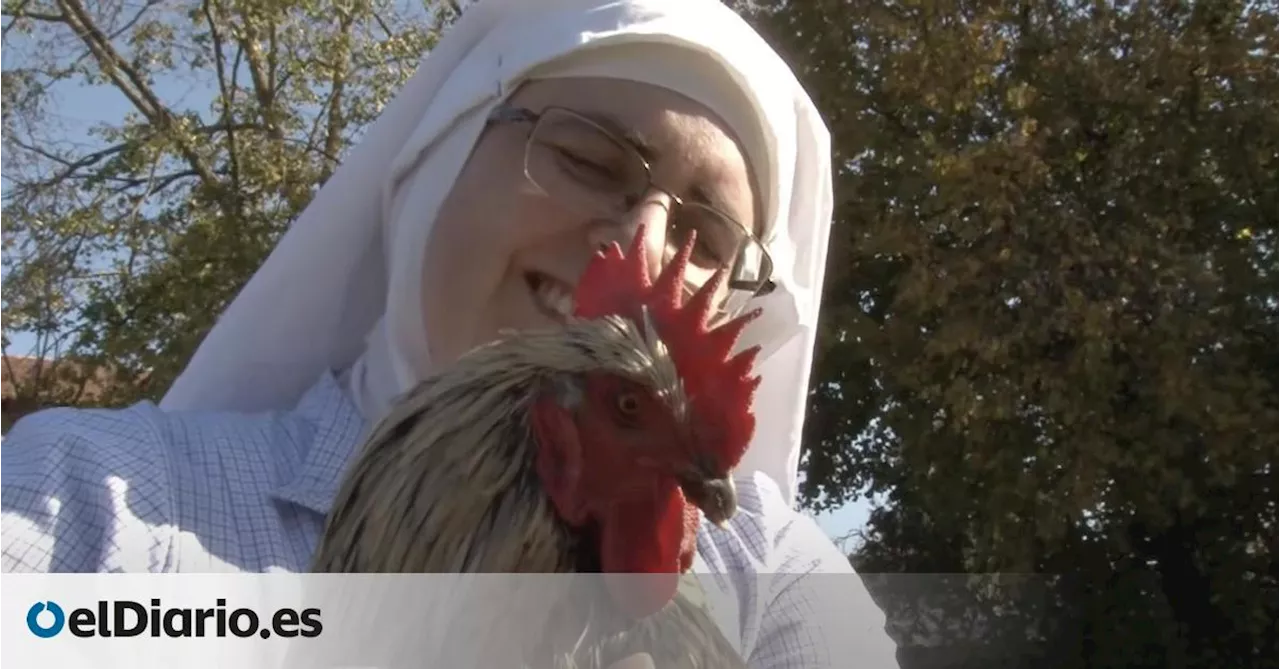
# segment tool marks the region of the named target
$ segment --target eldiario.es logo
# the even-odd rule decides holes
[[[218,598],[214,608],[164,608],[159,599],[150,599],[150,607],[132,600],[99,600],[93,608],[84,607],[72,609],[68,614],[58,603],[51,601],[33,603],[27,612],[26,623],[31,633],[40,638],[53,638],[65,629],[75,637],[136,637],[149,633],[150,637],[194,638],[231,636],[245,638],[255,636],[266,639],[272,636],[314,638],[323,632],[320,610],[315,608],[302,609],[282,608],[271,614],[268,626],[263,626],[258,614],[250,608],[226,609],[226,599]]]

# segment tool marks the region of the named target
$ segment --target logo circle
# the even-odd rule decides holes
[[[29,629],[34,635],[40,638],[50,638],[60,633],[65,623],[65,615],[63,609],[54,602],[35,602],[29,609],[26,618],[26,622]],[[47,609],[53,616],[53,623],[47,627],[41,625],[39,621],[39,614]]]

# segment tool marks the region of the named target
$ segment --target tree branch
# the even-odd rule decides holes
[[[225,66],[225,57],[223,37],[214,18],[210,0],[203,0],[202,10],[209,28],[214,54],[213,59],[218,87],[220,92],[219,101],[221,122],[229,127],[233,126],[234,95],[236,87],[233,80],[229,82]],[[236,132],[228,129],[227,141],[228,151],[228,166],[232,184],[227,194],[232,199],[231,208],[239,218],[243,216],[243,199],[240,187],[241,183],[239,170],[240,162]]]
[[[29,151],[66,168],[50,178],[23,185],[38,188],[48,188],[76,176],[76,172],[93,166],[102,160],[130,148],[149,141],[161,133],[157,130],[151,134],[99,150],[75,160],[70,160],[40,147],[12,136],[7,139],[18,148]],[[191,130],[195,134],[209,135],[225,131],[230,134],[241,131],[266,130],[262,125],[251,123],[232,123],[228,118],[226,122],[209,125]],[[197,176],[204,180],[205,174],[193,165],[192,169],[182,172],[182,176]],[[216,173],[209,172],[209,175],[216,178]]]
[[[77,160],[72,161],[34,145],[30,144],[12,136],[8,139],[17,147],[31,152],[66,167],[62,173],[50,179],[47,183],[51,185],[63,180],[77,170],[91,166],[105,158],[118,153],[129,147],[134,142],[124,142],[89,154]]]
[[[255,95],[260,107],[260,113],[270,135],[276,139],[282,138],[284,134],[277,121],[274,106],[275,90],[272,84],[274,77],[265,64],[261,53],[256,42],[257,29],[246,24],[243,38],[238,40],[241,47],[244,51],[254,89]]]
[[[193,170],[183,170],[178,172],[160,176],[149,175],[145,178],[131,178],[113,177],[109,180],[121,184],[112,189],[113,194],[121,194],[128,190],[151,184],[153,185],[148,189],[148,195],[154,194],[167,188],[180,179],[200,176]]]
[[[67,23],[74,28],[78,36],[93,53],[103,71],[144,116],[158,128],[172,132],[176,129],[173,115],[155,94],[140,73],[120,56],[112,46],[109,40],[96,25],[80,0],[57,0],[67,17]],[[185,158],[208,188],[219,186],[216,177],[205,162],[187,142],[174,131],[171,137]]]
[[[342,135],[346,125],[342,111],[343,96],[348,72],[346,65],[349,61],[348,55],[350,51],[350,37],[353,24],[353,18],[351,12],[341,12],[339,37],[343,46],[335,67],[331,69],[330,85],[331,93],[323,152],[326,155],[336,155],[340,150]],[[321,183],[327,181],[335,168],[332,163],[326,163],[321,172]]]
[[[29,4],[29,0],[25,0],[19,6],[13,9],[0,12],[0,16],[10,17],[16,19],[28,19],[46,22],[66,22],[67,18],[64,14],[50,14],[26,11],[24,7]]]

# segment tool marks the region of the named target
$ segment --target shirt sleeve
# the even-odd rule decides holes
[[[767,590],[759,641],[749,661],[751,669],[899,669],[895,645],[888,633],[885,617],[849,561],[810,517],[795,513],[779,537],[775,548],[778,565]]]
[[[168,452],[144,404],[120,410],[48,409],[22,418],[0,442],[0,540],[3,572],[165,572],[171,555],[173,504]]]

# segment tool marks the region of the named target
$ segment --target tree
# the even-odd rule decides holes
[[[987,594],[957,580],[947,594],[988,608],[979,637],[1030,652],[1026,622],[1047,623],[1032,666],[1147,667],[1276,666],[1277,131],[1276,4],[1227,0],[1168,2],[1027,0],[849,3],[830,1],[760,3],[751,17],[791,59],[833,131],[838,204],[806,443],[806,498],[812,506],[838,505],[862,493],[883,496],[853,561],[866,573],[1034,575],[1020,583],[1045,596],[991,592],[996,577],[980,579]],[[934,652],[904,637],[903,666],[978,666],[955,645],[971,641],[959,627],[932,631]],[[922,635],[920,599],[908,577],[869,579],[906,637]],[[992,602],[1026,605],[1019,607],[1017,634],[1000,636]],[[926,609],[950,606],[936,591]]]
[[[43,0],[5,0],[3,89],[5,265],[3,304],[6,358],[12,354],[10,336],[20,333],[36,340],[37,358],[78,358],[82,377],[109,363],[113,381],[95,403],[124,404],[146,397],[158,400],[217,316],[336,167],[341,156],[411,73],[457,10],[455,3],[412,3],[395,0],[203,0],[199,2]],[[73,119],[93,110],[64,110],[59,101],[77,87],[90,87],[98,100],[126,102],[127,114],[81,129]],[[42,375],[20,389],[33,406],[75,402],[50,375]]]

